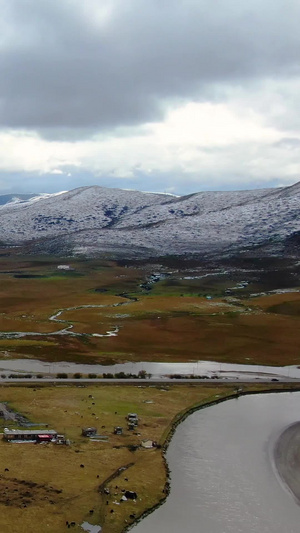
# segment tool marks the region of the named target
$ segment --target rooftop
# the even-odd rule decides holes
[[[4,434],[7,435],[57,435],[57,431],[53,430],[46,430],[45,432],[45,429],[25,430],[13,429],[4,428]]]

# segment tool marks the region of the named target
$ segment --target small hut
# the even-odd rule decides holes
[[[141,441],[141,446],[144,448],[149,449],[153,448],[153,441],[148,439]]]
[[[87,427],[82,429],[82,435],[86,437],[91,437],[96,435],[97,433],[97,428],[95,427]]]
[[[132,425],[137,426],[138,424],[138,415],[135,413],[128,413],[127,417],[128,423],[128,425]]]

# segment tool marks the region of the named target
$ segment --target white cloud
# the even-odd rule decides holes
[[[4,171],[17,171],[47,173],[56,173],[63,170],[59,167],[70,166],[78,167],[80,164],[80,160],[76,153],[76,143],[51,142],[41,139],[35,132],[19,131],[11,131],[0,133],[0,169]]]
[[[65,173],[60,169],[54,169],[50,171],[50,174],[57,175],[62,175]]]
[[[152,128],[154,133],[161,145],[183,145],[207,147],[224,146],[240,142],[251,141],[259,141],[263,142],[276,140],[278,137],[278,132],[274,129],[263,124],[263,120],[261,116],[250,109],[243,109],[238,113],[228,105],[221,103],[198,103],[192,102],[170,112],[164,123],[160,123]]]
[[[11,131],[0,133],[0,170],[6,171],[33,172],[43,174],[60,175],[63,183],[63,176],[70,177],[72,169],[81,169],[89,172],[96,177],[95,182],[103,176],[110,176],[112,182],[121,178],[126,188],[126,181],[139,177],[141,189],[147,190],[151,181],[159,174],[173,174],[177,187],[176,191],[180,190],[179,176],[182,181],[185,176],[194,190],[199,190],[210,181],[212,187],[235,186],[242,189],[244,180],[248,183],[252,180],[262,186],[275,179],[287,184],[297,180],[300,173],[300,167],[297,148],[300,141],[300,128],[293,130],[293,135],[273,118],[277,104],[278,94],[269,93],[269,113],[264,115],[255,90],[251,101],[249,94],[238,92],[225,102],[198,102],[182,103],[176,107],[169,106],[163,121],[145,124],[136,128],[122,129],[106,136],[102,134],[83,141],[50,141],[28,131]],[[162,190],[173,190],[171,183],[162,183]],[[265,91],[261,92],[265,99]]]

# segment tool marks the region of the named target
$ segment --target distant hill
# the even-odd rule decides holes
[[[297,255],[300,230],[300,182],[290,187],[230,192],[202,192],[180,197],[92,186],[52,195],[0,195],[0,239],[4,245],[25,246],[30,253],[44,252],[63,254],[80,254],[95,256],[105,253],[115,257],[159,256],[168,254],[183,255],[199,254],[204,257],[237,253],[242,250],[263,249],[272,254],[280,254],[287,250]]]
[[[0,206],[9,203],[17,203],[27,201],[37,195],[29,194],[5,194],[1,195],[0,193]]]

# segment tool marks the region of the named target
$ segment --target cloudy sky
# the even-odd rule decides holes
[[[97,185],[182,194],[204,190],[227,190],[288,185],[300,180],[300,4],[299,0],[8,0],[0,0],[0,193],[17,192],[54,192],[87,185]]]

